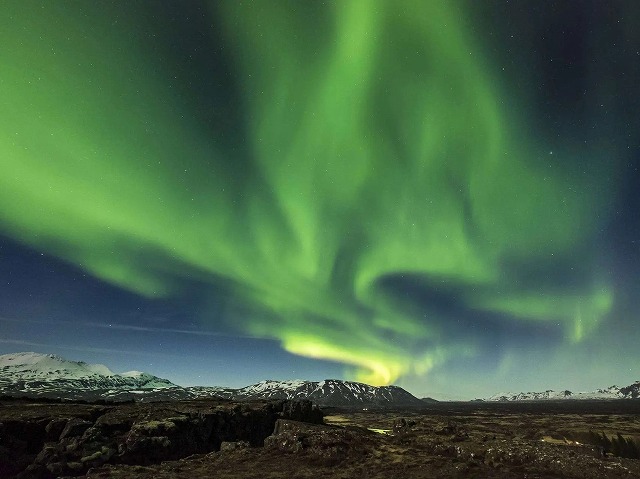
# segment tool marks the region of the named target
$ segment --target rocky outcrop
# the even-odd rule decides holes
[[[310,461],[325,466],[337,465],[345,460],[351,454],[366,455],[371,448],[371,437],[374,433],[362,428],[345,428],[320,424],[313,424],[285,419],[277,419],[272,436],[268,436],[264,441],[264,449],[280,452],[302,454]]]
[[[405,410],[402,417],[390,411],[341,411],[324,418],[325,424],[311,424],[279,418],[275,423],[272,435],[264,439],[264,447],[253,447],[246,441],[223,441],[218,451],[145,466],[109,463],[89,470],[85,479],[188,479],[210,477],[215,478],[276,479],[358,478],[377,479],[399,478],[408,479],[443,478],[461,479],[476,478],[508,479],[528,477],[533,478],[604,479],[640,478],[640,462],[623,453],[639,443],[635,421],[640,411],[637,402],[603,404],[609,409],[587,412],[582,402],[573,403],[574,409],[563,412],[549,411],[547,406],[532,411],[529,403],[504,405],[492,403],[443,403],[427,412]]]
[[[0,477],[39,478],[83,475],[91,468],[109,464],[149,465],[166,460],[175,460],[194,454],[220,450],[223,444],[226,450],[262,446],[264,441],[273,431],[277,421],[283,419],[322,423],[322,413],[308,401],[247,402],[240,404],[223,401],[200,400],[183,402],[144,404],[129,404],[98,408],[88,405],[48,404],[22,408],[10,403],[5,407],[0,407]]]

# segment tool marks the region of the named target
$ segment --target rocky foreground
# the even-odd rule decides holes
[[[179,401],[158,403],[97,404],[41,403],[16,400],[0,401],[0,478],[50,478],[59,477],[155,479],[212,477],[219,478],[441,478],[640,478],[640,461],[638,454],[640,423],[637,401],[558,404],[439,403],[417,412],[328,410],[323,413],[307,401],[263,401],[238,403],[222,400]]]
[[[255,402],[238,404],[222,400],[182,401],[149,404],[131,403],[116,405],[102,405],[59,403],[37,403],[18,400],[0,401],[0,478],[49,478],[65,476],[85,476],[89,471],[106,464],[149,465],[235,447],[262,447],[266,438],[271,435],[278,420],[303,421],[310,424],[322,424],[322,413],[308,401]]]

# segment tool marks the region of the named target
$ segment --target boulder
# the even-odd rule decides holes
[[[416,422],[413,420],[409,420],[405,418],[399,418],[394,421],[392,428],[394,434],[404,434],[411,430],[412,427],[416,425]]]
[[[73,418],[67,422],[65,426],[60,435],[60,440],[71,437],[82,436],[83,433],[93,425],[93,423],[79,418]]]
[[[68,418],[55,418],[50,420],[45,427],[46,437],[46,441],[56,441],[59,439],[69,420]]]
[[[220,451],[229,451],[241,449],[245,449],[250,447],[250,444],[246,441],[223,441],[220,447]]]

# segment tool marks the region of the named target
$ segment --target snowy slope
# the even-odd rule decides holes
[[[329,379],[322,381],[305,381],[301,380],[281,381],[268,380],[238,389],[219,387],[180,387],[164,379],[139,371],[116,374],[103,365],[96,365],[66,360],[58,356],[33,353],[18,353],[0,356],[0,395],[92,400],[103,399],[119,401],[132,399],[149,401],[206,398],[214,397],[238,401],[254,400],[308,399],[320,406],[368,408],[372,407],[399,408],[424,406],[424,402],[397,386],[376,387],[356,382]]]
[[[394,386],[375,387],[361,383],[332,379],[328,379],[320,382],[295,380],[291,381],[265,381],[237,390],[232,398],[237,400],[268,399],[309,399],[320,406],[343,407],[417,407],[424,406],[423,402],[400,387]]]
[[[124,392],[134,394],[176,388],[178,387],[169,381],[146,373],[132,372],[120,375],[112,372],[105,365],[71,361],[58,356],[26,352],[0,356],[0,394],[45,397],[59,397],[73,399],[111,398],[113,396],[121,396]]]
[[[102,364],[89,364],[81,362],[68,361],[56,355],[47,355],[30,352],[10,354],[0,356],[0,374],[4,375],[9,374],[16,378],[26,380],[35,379],[70,378],[81,378],[95,376],[112,376],[115,374]]]
[[[640,397],[640,380],[629,386],[623,387],[613,386],[603,389],[598,389],[592,392],[580,392],[574,393],[568,390],[560,391],[549,390],[541,392],[512,393],[514,392],[499,393],[488,398],[487,401],[526,401],[549,400],[600,400],[623,399],[635,399]]]

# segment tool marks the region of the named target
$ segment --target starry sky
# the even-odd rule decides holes
[[[115,371],[144,370],[183,385],[243,386],[265,379],[351,379],[378,385],[395,383],[422,397],[469,399],[507,390],[592,389],[640,380],[640,191],[640,7],[636,1],[439,0],[253,1],[114,1],[92,2],[12,0],[2,3],[0,33],[0,353],[34,351],[105,364]]]

